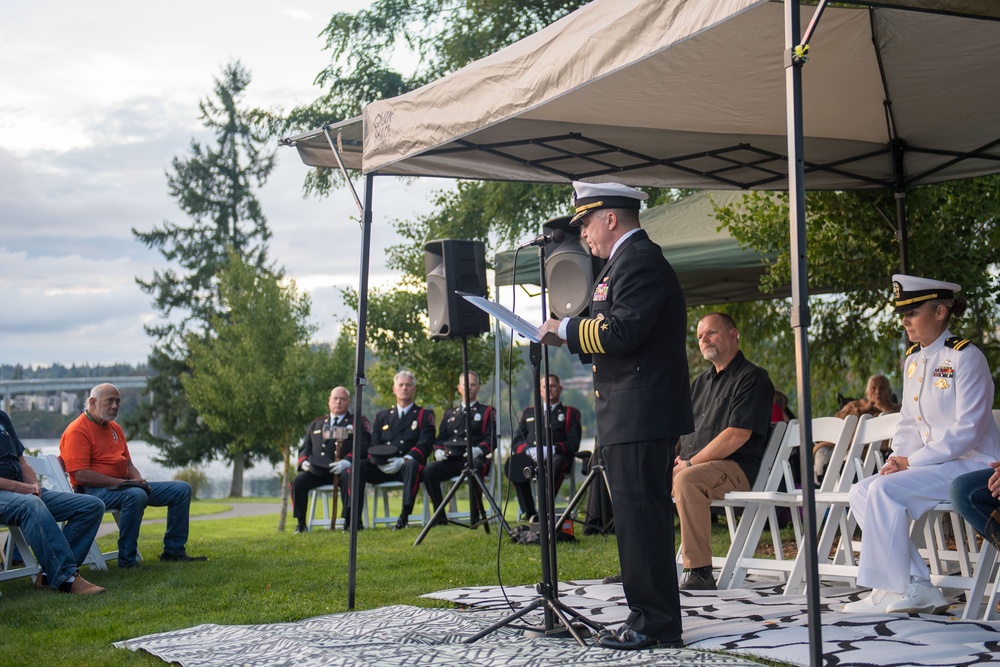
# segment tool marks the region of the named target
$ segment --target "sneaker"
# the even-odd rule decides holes
[[[163,561],[184,562],[201,562],[209,560],[206,556],[197,556],[193,557],[184,552],[177,554],[164,552],[159,555],[159,560]]]
[[[711,568],[707,568],[707,572],[702,568],[692,568],[687,574],[684,580],[679,586],[679,590],[684,591],[710,591],[717,590],[717,585],[711,573]]]
[[[886,613],[918,613],[941,614],[949,608],[950,602],[945,598],[937,587],[925,581],[913,582],[909,584],[900,599],[889,604],[886,609]]]
[[[847,613],[880,614],[887,613],[889,605],[902,599],[903,595],[898,593],[894,593],[883,589],[872,589],[868,596],[856,601],[847,604],[843,607],[843,611]]]

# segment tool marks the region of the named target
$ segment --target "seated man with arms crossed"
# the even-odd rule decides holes
[[[146,506],[168,506],[163,552],[159,555],[161,561],[206,561],[206,556],[190,557],[186,552],[189,529],[189,514],[192,490],[187,482],[146,482],[132,462],[123,431],[114,420],[118,415],[121,399],[118,389],[113,384],[101,384],[92,389],[84,412],[65,429],[60,442],[60,452],[74,488],[102,500],[107,509],[120,511],[118,550],[118,567],[123,568],[138,568],[138,534]]]

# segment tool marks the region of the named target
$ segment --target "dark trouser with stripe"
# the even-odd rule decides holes
[[[611,445],[601,447],[610,484],[624,593],[631,611],[627,622],[635,632],[664,641],[676,641],[682,639],[681,614],[675,561],[673,507],[671,495],[673,453],[678,438]]]

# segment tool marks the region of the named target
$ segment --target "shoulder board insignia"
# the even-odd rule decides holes
[[[957,350],[961,350],[971,342],[967,339],[963,339],[956,337],[950,337],[945,342],[945,346]]]
[[[908,356],[913,353],[917,351],[920,347],[920,343],[915,343],[912,345],[906,350],[905,355]]]

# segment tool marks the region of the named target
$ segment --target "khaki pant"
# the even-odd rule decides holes
[[[739,464],[729,460],[717,460],[701,464],[695,464],[677,474],[673,481],[673,492],[681,529],[681,549],[685,568],[694,568],[712,565],[711,536],[711,501],[722,499],[729,491],[750,491],[750,485]]]

